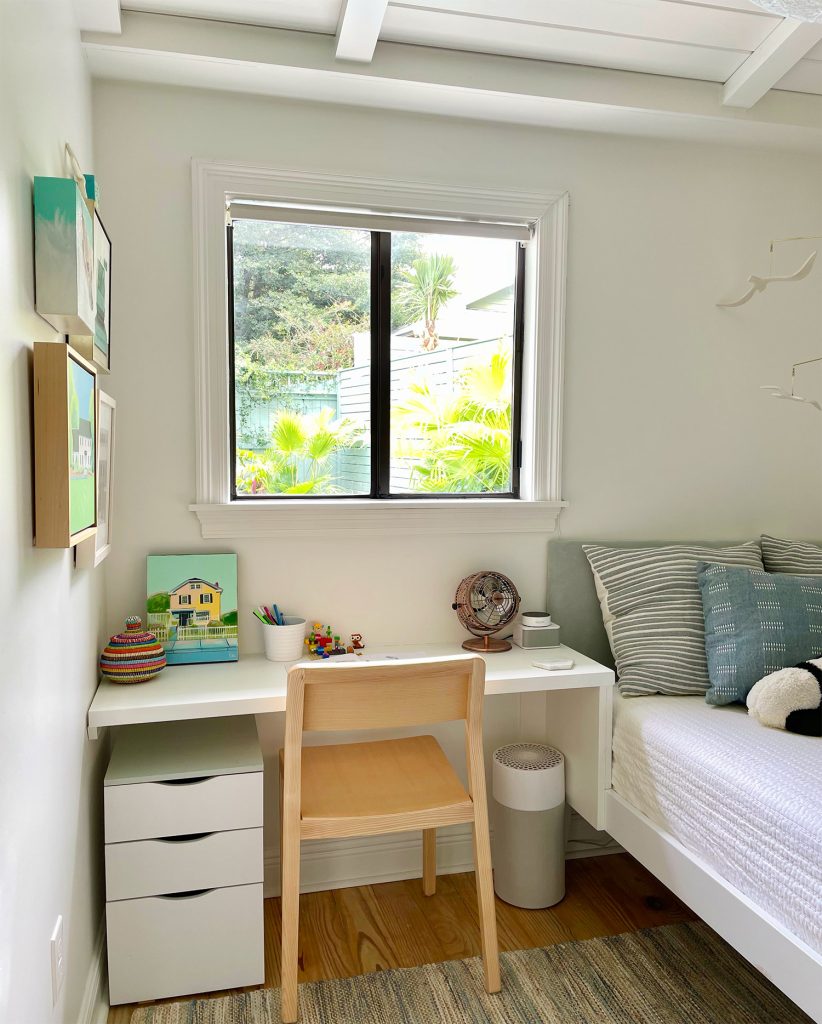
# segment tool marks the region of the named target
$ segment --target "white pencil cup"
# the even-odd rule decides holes
[[[276,662],[285,662],[296,661],[303,657],[305,650],[304,641],[306,633],[306,619],[294,616],[284,616],[284,626],[262,624],[265,649],[265,655],[268,660]]]

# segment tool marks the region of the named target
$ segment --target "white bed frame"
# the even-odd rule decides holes
[[[709,865],[612,790],[605,794],[606,831],[624,848],[670,889],[702,919],[816,1022],[822,1024],[822,955],[791,933],[789,929],[723,878]]]
[[[818,1024],[822,1024],[822,956],[724,878],[719,873],[611,789],[604,790],[604,828],[622,846]],[[612,664],[609,644],[605,633],[593,579],[581,541],[553,538],[549,545],[549,605],[556,621],[562,624],[563,642],[603,664]],[[636,547],[638,542],[625,542]]]

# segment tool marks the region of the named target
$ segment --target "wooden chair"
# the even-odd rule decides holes
[[[485,664],[478,656],[460,655],[451,658],[362,663],[325,663],[294,666],[288,676],[284,751],[280,750],[280,803],[282,907],[282,1021],[287,1024],[298,1021],[298,931],[301,840],[372,835],[422,829],[423,835],[423,892],[430,896],[436,889],[436,827],[460,823],[472,823],[485,987],[490,994],[501,990],[491,864],[482,735]],[[428,736],[327,746],[303,746],[303,731],[344,731],[414,726],[454,720],[466,720],[467,792],[434,737]]]

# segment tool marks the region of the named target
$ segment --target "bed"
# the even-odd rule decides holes
[[[607,831],[818,1023],[822,1024],[822,742],[818,739],[768,730],[748,717],[743,707],[710,708],[700,696],[653,696],[626,698],[615,696],[612,785],[605,797]],[[563,642],[605,664],[613,665],[588,564],[579,542],[553,541],[549,546],[550,609],[563,630]]]

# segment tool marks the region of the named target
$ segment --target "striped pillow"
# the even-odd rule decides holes
[[[814,543],[785,540],[762,534],[761,538],[762,552],[765,569],[770,573],[784,573],[796,575],[809,575],[822,576],[822,547]]]
[[[704,694],[710,686],[705,649],[705,631],[702,604],[697,579],[697,566],[700,561],[758,569],[763,568],[759,543],[755,541],[736,546],[716,548],[681,544],[640,548],[615,548],[598,545],[583,545],[593,571],[604,622],[616,663],[619,689],[624,696],[652,694]]]

